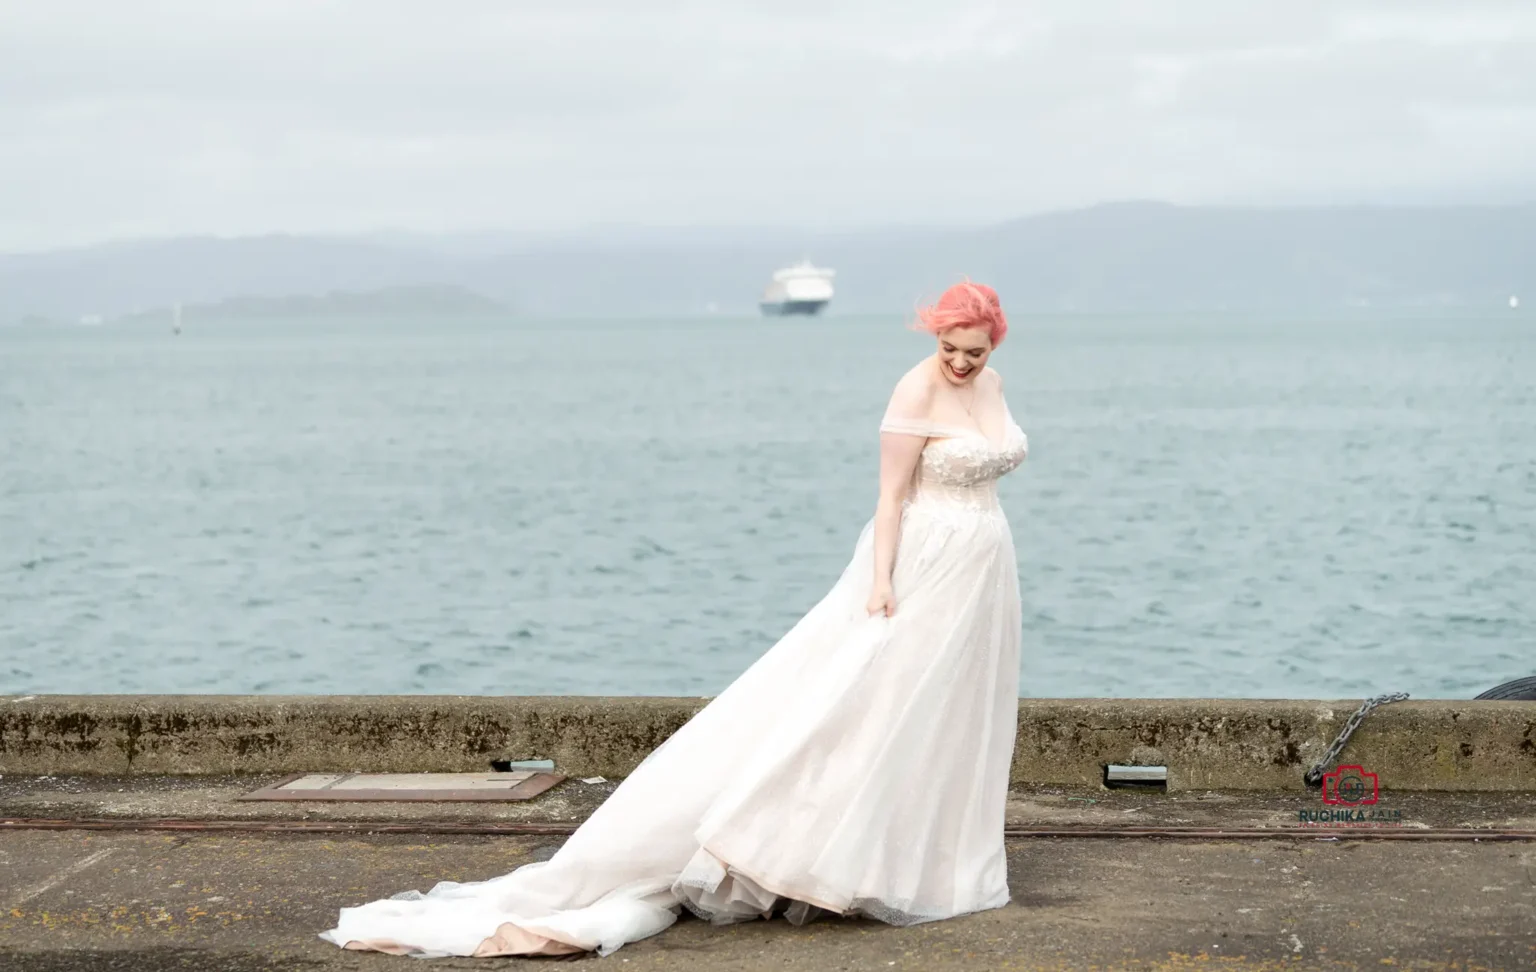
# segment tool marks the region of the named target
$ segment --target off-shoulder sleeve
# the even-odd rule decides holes
[[[920,374],[913,373],[906,376],[898,383],[891,397],[880,425],[880,432],[939,438],[965,435],[972,431],[960,426],[936,423],[930,419],[934,393],[932,388]]]
[[[880,424],[880,432],[929,437],[935,425],[928,418],[932,403],[932,389],[915,375],[909,374],[896,384]]]

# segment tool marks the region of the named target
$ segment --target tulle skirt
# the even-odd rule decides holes
[[[903,926],[1000,907],[1009,901],[1002,827],[1017,719],[1020,610],[1014,545],[1000,509],[922,500],[905,508],[892,584],[898,604],[892,617],[866,615],[873,568],[873,523],[864,526],[849,564],[830,592],[776,644],[636,768],[551,858],[482,882],[450,883],[341,910],[337,927],[320,936],[340,946],[428,956],[611,952],[672,925],[683,908],[720,925],[778,914],[800,923],[824,914],[859,915]]]

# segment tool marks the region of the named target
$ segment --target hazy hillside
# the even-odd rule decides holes
[[[428,316],[435,318],[497,315],[509,312],[507,306],[461,287],[438,285],[409,285],[366,291],[332,291],[317,295],[253,296],[235,297],[209,303],[182,304],[182,318],[185,322],[210,323],[324,317],[370,317],[395,315]],[[157,323],[172,320],[173,309],[165,306],[115,318],[114,323]]]
[[[405,285],[451,282],[452,263],[426,253],[352,241],[289,236],[226,239],[197,237],[135,243],[120,243],[49,253],[0,257],[0,319],[11,319],[27,313],[74,318],[87,313],[113,317],[181,303],[209,303],[233,297],[324,293],[335,290],[362,291]]]
[[[73,317],[86,312],[111,316],[172,303],[432,284],[465,287],[529,314],[620,315],[750,311],[773,268],[805,256],[838,270],[836,312],[905,310],[964,274],[998,285],[1011,308],[1022,310],[1322,309],[1355,305],[1492,307],[1516,293],[1536,298],[1536,206],[1410,208],[1380,207],[1269,209],[1182,207],[1152,203],[1126,203],[1035,216],[970,230],[895,229],[831,235],[772,231],[620,231],[554,238],[488,234],[435,236],[380,234],[348,239],[277,236],[243,239],[194,238],[102,246],[62,252],[0,257],[0,320],[11,321],[29,313]]]

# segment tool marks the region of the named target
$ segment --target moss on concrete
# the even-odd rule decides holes
[[[281,773],[315,771],[473,771],[487,768],[493,759],[553,758],[559,770],[570,775],[622,777],[707,703],[707,699],[640,697],[518,697],[39,696],[0,698],[0,773],[159,774]],[[1303,773],[1322,753],[1357,706],[1359,700],[1128,699],[1021,699],[1012,777],[1015,784],[1096,784],[1108,763],[1168,766],[1168,789],[1301,790]],[[1536,702],[1428,700],[1393,703],[1370,714],[1340,758],[1390,778],[1395,789],[1536,791]]]
[[[1303,774],[1320,757],[1359,705],[1359,700],[1127,699],[1079,699],[1071,700],[1022,700],[1013,769],[1014,781],[1076,783],[1100,782],[1105,763],[1168,766],[1168,789],[1303,789]],[[1351,737],[1338,762],[1358,765],[1391,780],[1394,788],[1433,790],[1536,790],[1536,703],[1429,700],[1391,703],[1370,713]]]

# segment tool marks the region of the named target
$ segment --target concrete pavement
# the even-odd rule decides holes
[[[720,928],[686,917],[657,937],[627,946],[611,957],[569,959],[579,968],[880,970],[1266,969],[1536,969],[1536,843],[1317,841],[1173,841],[1084,838],[1017,840],[1008,845],[1013,903],[1000,910],[906,929],[861,920],[827,919],[799,928],[777,919]],[[558,840],[508,837],[306,836],[0,831],[0,968],[10,972],[151,972],[186,969],[235,971],[416,968],[411,959],[343,951],[313,937],[331,924],[339,907],[446,880],[480,880],[552,854]],[[528,967],[548,959],[436,960],[434,968]]]
[[[905,929],[832,918],[799,929],[778,919],[716,929],[687,916],[661,935],[602,958],[569,959],[584,968],[885,970],[1283,968],[1536,969],[1536,840],[1494,841],[1495,833],[1536,833],[1536,799],[1527,793],[1383,792],[1379,809],[1401,815],[1401,825],[1380,832],[1476,836],[1477,840],[1373,840],[1371,831],[1328,835],[1299,826],[1299,811],[1321,807],[1317,793],[1194,792],[1164,793],[1091,787],[1032,787],[1012,791],[1006,820],[1010,831],[1123,832],[1128,827],[1242,829],[1269,839],[1034,837],[1009,840],[1011,905],[998,911]],[[616,785],[568,780],[532,802],[517,804],[252,804],[234,799],[274,777],[28,777],[0,777],[0,874],[0,971],[15,972],[415,969],[410,959],[342,951],[316,939],[340,907],[445,880],[480,880],[552,854],[563,836],[432,835],[434,827],[577,826]],[[336,834],[218,832],[200,827],[347,826],[357,832]],[[536,960],[437,960],[433,968],[531,967]],[[189,828],[175,832],[136,830],[156,824]]]

